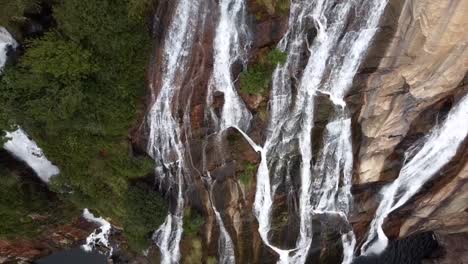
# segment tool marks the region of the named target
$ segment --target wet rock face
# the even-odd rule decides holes
[[[273,263],[277,257],[266,251],[256,231],[258,227],[252,212],[255,189],[255,177],[256,167],[260,160],[258,155],[236,129],[229,129],[221,133],[215,133],[216,126],[208,117],[210,107],[219,118],[225,102],[224,94],[220,92],[214,93],[211,105],[207,105],[207,91],[213,69],[213,39],[217,23],[218,2],[214,1],[203,1],[203,13],[199,15],[204,18],[203,26],[197,28],[194,47],[190,52],[188,67],[177,82],[181,84],[172,103],[175,117],[183,128],[181,138],[184,143],[191,173],[190,185],[185,192],[187,206],[203,214],[204,223],[196,238],[187,234],[182,240],[181,249],[186,251],[182,260],[190,261],[194,258],[205,261],[217,257],[218,239],[220,231],[215,219],[212,205],[216,206],[235,246],[236,259],[242,263],[260,263],[262,258],[269,258]],[[248,2],[249,16],[247,20],[251,31],[250,40],[249,63],[255,63],[255,59],[262,49],[274,47],[287,30],[288,15],[267,15],[257,20],[252,9],[257,7],[254,0]],[[154,52],[148,73],[148,95],[146,99],[146,108],[143,113],[147,113],[158,95],[161,84],[161,75],[165,69],[160,68],[163,48],[163,41],[173,13],[174,1],[162,1],[158,4],[154,34]],[[257,143],[262,143],[265,126],[265,120],[259,117],[259,112],[266,107],[267,98],[263,95],[253,95],[241,94],[247,106],[254,114],[249,134]],[[130,137],[135,149],[144,152],[146,148],[146,141],[148,130],[145,117],[141,116],[138,126],[131,132]],[[243,69],[242,65],[235,64],[232,68],[233,79],[238,79],[240,73]],[[213,183],[213,192],[205,178],[209,178]],[[239,80],[234,83],[239,92]],[[189,121],[183,119],[189,115]],[[200,254],[194,252],[202,250]]]
[[[468,19],[461,14],[468,12],[468,1],[430,1],[396,0],[390,1],[382,22],[382,28],[361,69],[361,73],[355,79],[354,90],[347,99],[355,110],[356,123],[354,128],[355,168],[353,195],[355,199],[354,208],[351,219],[359,241],[365,234],[379,200],[378,192],[384,184],[391,182],[396,178],[403,164],[404,152],[413,144],[424,137],[430,129],[443,120],[448,110],[462,97],[468,92],[467,79],[468,63],[468,36],[466,31],[462,33],[460,29],[468,25]],[[405,205],[389,216],[384,225],[385,232],[392,239],[403,238],[415,233],[434,230],[444,236],[466,236],[467,202],[466,179],[468,175],[467,145],[465,140],[454,159],[448,164]],[[386,252],[387,259],[370,258],[360,259],[355,263],[420,263],[419,260],[402,260],[397,261]],[[464,263],[452,259],[452,252],[423,263]],[[447,243],[440,243],[443,248],[454,247],[453,240],[447,239]]]
[[[390,0],[379,32],[354,82],[354,88],[346,99],[353,115],[353,147],[355,154],[353,195],[355,200],[350,221],[360,242],[364,237],[379,201],[379,190],[397,177],[403,163],[403,155],[409,146],[421,139],[468,90],[468,34],[461,29],[468,28],[468,2],[453,0]],[[216,93],[211,106],[207,106],[206,93],[213,65],[212,41],[216,23],[216,14],[207,12],[204,28],[198,29],[195,47],[192,52],[188,69],[173,107],[173,112],[181,121],[184,114],[189,114],[190,120],[182,136],[188,150],[192,176],[191,186],[186,193],[188,205],[202,213],[205,222],[200,233],[201,240],[186,237],[182,243],[182,249],[202,248],[204,261],[217,254],[219,232],[213,213],[209,188],[202,178],[209,172],[211,179],[216,181],[213,200],[234,243],[238,263],[274,263],[277,257],[262,244],[257,231],[258,226],[252,212],[255,189],[255,174],[260,158],[236,130],[228,130],[222,135],[215,134],[214,125],[206,118],[207,108],[212,106],[218,118],[225,102],[223,93]],[[385,231],[392,240],[424,231],[437,230],[442,234],[461,234],[466,231],[467,170],[466,143],[456,158],[407,205],[390,216],[385,225]],[[274,47],[287,30],[287,17],[263,12],[260,18],[255,17],[260,8],[256,0],[248,0],[252,45],[249,56],[253,64],[262,49]],[[355,263],[419,263],[435,245],[431,235],[423,235],[393,242],[382,258],[360,258]],[[146,108],[150,107],[159,91],[162,69],[158,68],[164,36],[173,11],[173,1],[160,1],[156,17],[154,57],[150,65],[148,82],[153,96],[148,96]],[[272,235],[279,246],[293,247],[298,227],[297,220],[281,211],[289,201],[287,196],[277,196],[272,224],[280,226]],[[260,116],[268,101],[267,96],[240,95],[254,116],[248,134],[258,143],[263,142],[267,119]],[[323,128],[332,111],[327,99],[322,95],[317,110],[314,131],[313,148],[315,152],[321,149],[320,140]],[[323,227],[324,245],[313,245],[313,260],[337,259],[332,250],[340,247],[331,242],[337,239]],[[144,152],[146,143],[146,126],[143,116],[140,124],[131,136],[135,146]],[[216,10],[216,1],[207,1],[207,10]],[[234,80],[242,69],[233,69]],[[293,178],[294,184],[300,179]],[[454,242],[447,242],[444,247]]]
[[[468,234],[466,231],[465,233],[451,234],[447,235],[436,234],[437,240],[440,246],[438,250],[434,253],[434,258],[422,261],[423,264],[441,264],[464,263],[468,263]]]
[[[423,259],[428,258],[438,253],[439,248],[439,244],[434,233],[422,233],[400,240],[392,241],[384,252],[378,256],[363,256],[356,258],[353,262],[353,264],[394,264],[398,263],[405,264],[420,264]]]
[[[430,108],[440,100],[454,95],[461,90],[466,90],[463,80],[468,68],[468,40],[466,32],[462,33],[460,29],[468,26],[468,19],[464,15],[468,10],[468,2],[448,0],[438,1],[421,1],[408,0],[404,1],[391,1],[384,20],[383,31],[381,36],[386,38],[385,42],[377,42],[370,54],[369,60],[372,65],[376,60],[380,60],[375,71],[367,78],[366,83],[361,89],[362,102],[359,114],[359,121],[363,138],[360,144],[358,175],[355,180],[359,183],[377,181],[381,180],[382,174],[386,169],[385,164],[397,146],[407,134],[421,112]]]

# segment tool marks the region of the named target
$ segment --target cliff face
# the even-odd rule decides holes
[[[360,101],[356,115],[360,137],[355,143],[357,148],[354,180],[356,189],[366,194],[357,199],[357,215],[361,222],[356,224],[357,229],[365,228],[366,217],[359,214],[373,212],[377,196],[368,194],[382,182],[390,182],[397,176],[403,162],[403,153],[412,143],[422,138],[433,125],[443,119],[448,107],[454,104],[468,91],[467,83],[468,57],[468,35],[465,29],[468,21],[463,14],[467,12],[468,1],[409,1],[391,1],[385,16],[382,29],[364,67],[363,71],[371,69],[371,74],[363,73],[357,78]],[[467,236],[466,221],[467,198],[466,193],[467,161],[466,157],[467,147],[466,142],[459,150],[457,157],[450,163],[404,207],[393,213],[386,223],[386,232],[396,238],[423,231],[433,230],[440,235],[440,239],[449,251],[446,260],[440,263],[460,263],[466,261],[467,257],[454,243],[466,243]]]
[[[354,206],[350,217],[360,245],[364,238],[379,201],[378,190],[396,178],[402,166],[405,152],[409,146],[424,137],[435,124],[443,120],[451,106],[467,93],[468,47],[467,18],[468,2],[457,0],[432,1],[390,0],[381,23],[381,27],[346,100],[351,106],[353,121],[353,147],[355,155],[353,181]],[[263,245],[258,233],[258,224],[252,212],[255,190],[255,173],[260,157],[235,129],[228,130],[225,142],[217,140],[211,123],[206,120],[206,90],[212,66],[212,41],[217,13],[206,11],[215,8],[216,4],[208,1],[204,7],[205,20],[198,30],[195,47],[189,63],[189,72],[181,82],[180,94],[175,105],[180,116],[187,110],[190,114],[190,125],[183,136],[189,150],[193,175],[192,184],[187,192],[187,203],[201,214],[205,220],[200,237],[185,235],[181,247],[187,254],[186,261],[208,261],[217,256],[219,231],[212,208],[212,204],[220,211],[223,222],[234,243],[236,260],[240,263],[271,263],[277,257]],[[467,207],[466,180],[468,176],[466,146],[465,142],[454,160],[450,163],[405,206],[393,213],[385,223],[385,231],[392,239],[403,238],[411,234],[435,230],[441,244],[449,251],[445,259],[433,260],[439,263],[457,263],[456,257],[463,262],[468,257],[452,244],[467,240]],[[253,41],[249,57],[252,65],[265,50],[275,46],[287,30],[287,15],[276,13],[255,1],[248,2]],[[282,247],[293,247],[298,233],[298,218],[288,217],[287,204],[291,202],[285,189],[274,200],[276,207],[273,213],[273,241]],[[268,99],[265,95],[250,95],[239,92],[253,114],[252,124],[248,134],[258,143],[263,142],[268,117],[265,113]],[[336,264],[340,256],[333,256],[335,233],[323,225],[316,235],[328,238],[320,245],[312,245],[314,253],[309,260]],[[330,107],[324,104],[320,106],[316,125],[320,131],[321,122],[327,118]],[[171,13],[163,7],[157,33],[165,34],[164,21],[168,21]],[[135,135],[137,145],[144,149],[145,128],[144,121]],[[158,94],[158,69],[149,75],[153,94]],[[213,104],[217,111],[221,111],[224,98],[220,93]],[[215,180],[214,186],[208,186],[200,179],[206,176],[204,170]],[[242,67],[233,68],[233,75],[237,77]],[[161,52],[161,47],[157,43],[155,53]]]
[[[437,103],[448,100],[453,97],[458,98],[467,90],[463,80],[467,71],[468,64],[467,35],[463,28],[468,25],[468,21],[463,14],[467,11],[468,3],[464,1],[391,1],[383,25],[385,35],[377,39],[376,48],[371,55],[380,60],[375,71],[366,80],[361,92],[362,98],[358,121],[361,127],[362,135],[362,140],[358,157],[360,161],[355,182],[360,183],[374,182],[385,179],[385,171],[394,166],[388,162],[390,156],[410,132],[412,125],[416,123],[424,111],[433,107]],[[421,129],[425,124],[419,124],[419,127],[413,127],[413,130]]]
[[[356,233],[358,246],[362,243],[379,202],[379,189],[397,177],[404,161],[404,154],[408,147],[424,137],[435,124],[442,121],[450,109],[468,90],[468,0],[390,0],[381,23],[381,27],[346,99],[351,108],[354,158],[353,171],[353,190],[354,202],[350,216],[350,221]],[[261,158],[237,130],[229,129],[224,132],[217,132],[212,120],[207,119],[207,113],[211,107],[218,117],[225,101],[223,93],[216,93],[210,106],[206,99],[213,66],[213,40],[218,13],[218,1],[200,1],[193,47],[188,52],[185,71],[178,73],[175,82],[178,88],[170,107],[181,128],[181,137],[188,161],[187,187],[184,191],[186,210],[181,250],[183,263],[212,263],[218,256],[221,246],[219,239],[222,232],[213,209],[217,209],[227,232],[232,240],[237,263],[276,263],[278,256],[263,243],[258,230],[258,223],[252,212],[256,185],[256,171]],[[468,241],[468,140],[465,139],[455,158],[448,164],[405,205],[390,215],[384,225],[385,232],[392,239],[400,239],[426,231],[433,231],[446,252],[426,263],[468,263],[466,246]],[[279,9],[280,1],[249,0],[247,5],[248,21],[250,31],[249,67],[261,61],[264,54],[273,49],[285,34],[288,27],[288,15]],[[160,93],[163,80],[164,39],[167,35],[170,22],[175,13],[176,1],[158,1],[153,31],[154,40],[153,55],[148,71],[148,95],[146,99],[146,113],[150,110]],[[293,249],[299,230],[299,220],[296,215],[297,200],[290,198],[297,196],[298,189],[280,189],[274,199],[275,208],[272,213],[272,241],[281,247]],[[335,228],[340,225],[339,220],[327,219],[325,226],[319,216],[314,220],[314,236],[320,237],[321,241],[313,243],[308,262],[339,263],[341,259],[339,236]],[[240,89],[240,82],[236,81],[235,86],[253,116],[248,135],[259,144],[263,144],[268,121],[268,95],[243,93]],[[36,251],[34,243],[0,241],[0,255],[22,257],[18,250],[28,254],[25,258],[35,258],[46,251]],[[130,135],[134,147],[142,152],[147,151],[149,131],[147,119],[143,116]],[[316,129],[319,135],[332,109],[324,95],[317,110]],[[159,182],[174,209],[176,197],[166,182]],[[91,227],[75,230],[80,235],[73,236],[67,246],[85,237]],[[235,62],[231,73],[237,79],[245,66]],[[58,237],[69,237],[69,227],[57,227]],[[155,246],[148,251],[155,262],[159,261],[158,250]],[[291,185],[298,187],[298,179],[293,177]],[[31,246],[24,250],[18,243]],[[314,147],[321,148],[320,143],[313,142]],[[212,179],[211,184],[206,181],[207,176]]]

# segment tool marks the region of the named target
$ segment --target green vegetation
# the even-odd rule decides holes
[[[113,223],[125,226],[125,232],[135,248],[142,248],[141,240],[163,221],[167,209],[150,190],[143,190],[139,187],[129,187],[130,180],[145,176],[152,172],[153,164],[149,158],[132,156],[127,136],[138,114],[139,103],[145,92],[145,69],[151,45],[144,14],[151,1],[145,0],[67,0],[58,2],[53,8],[57,27],[40,38],[26,41],[26,52],[17,65],[6,69],[0,83],[0,130],[11,128],[11,124],[20,124],[38,143],[47,155],[61,170],[61,175],[54,180],[51,187],[64,200],[70,202],[77,208],[87,207],[106,217],[111,218]]]
[[[156,226],[160,225],[160,219],[163,219],[167,213],[166,205],[160,196],[145,185],[140,184],[129,187],[126,203],[127,210],[124,222],[124,233],[133,249],[136,251],[141,251],[149,247],[150,237]]]
[[[183,249],[186,253],[183,258],[183,263],[202,263],[203,251],[202,243],[200,237],[199,237],[204,220],[202,215],[197,211],[189,207],[184,209],[183,226],[184,232],[184,236],[182,244]]]
[[[187,236],[194,236],[200,231],[202,224],[203,226],[204,221],[203,217],[196,211],[189,208],[185,208],[184,213],[183,223],[184,229],[184,234]]]
[[[190,243],[190,248],[188,251],[188,255],[187,253],[184,257],[183,263],[202,263],[203,251],[202,243],[201,239],[197,238],[191,238]]]
[[[32,13],[40,10],[39,0],[0,0],[0,25],[3,26],[16,33],[18,32],[20,27],[26,19],[24,16],[24,12],[27,11]]]
[[[276,48],[269,52],[266,56],[260,56],[258,63],[255,64],[250,67],[240,75],[241,89],[242,92],[250,94],[264,94],[268,92],[271,81],[272,74],[276,67],[285,63],[287,58],[287,54]]]
[[[254,164],[250,163],[247,162],[244,166],[244,171],[240,174],[239,179],[242,184],[247,187],[250,187],[253,181],[257,168],[258,167]]]
[[[19,236],[24,237],[33,237],[39,234],[46,225],[50,225],[57,224],[67,219],[66,216],[70,215],[70,212],[78,213],[72,210],[56,199],[49,197],[47,193],[42,190],[36,183],[25,180],[21,180],[19,175],[0,166],[0,238],[6,239],[15,238]],[[57,218],[51,217],[57,211],[61,211],[61,217]]]
[[[129,4],[128,13],[130,18],[139,21],[137,20],[142,20],[151,15],[151,11],[153,11],[153,7],[155,6],[156,2],[156,0],[129,0]]]

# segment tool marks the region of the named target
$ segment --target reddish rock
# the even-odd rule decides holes
[[[288,28],[288,17],[276,17],[262,22],[256,25],[255,32],[254,47],[259,48],[272,45],[280,41],[286,32]]]
[[[57,226],[51,226],[36,238],[31,240],[26,239],[4,240],[6,239],[0,240],[0,263],[18,263],[21,261],[28,263],[40,258],[58,251],[78,246],[94,230],[95,226],[92,224],[80,218],[74,220],[69,224]]]
[[[203,126],[204,118],[204,105],[200,104],[197,104],[193,109],[191,113],[191,127],[193,130],[201,128]]]

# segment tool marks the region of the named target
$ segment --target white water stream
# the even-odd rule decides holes
[[[7,132],[6,135],[9,139],[4,145],[4,149],[20,160],[24,161],[37,175],[43,182],[48,183],[52,177],[58,175],[60,172],[58,167],[54,165],[47,159],[42,150],[34,141],[30,139],[26,133],[20,128],[12,132]]]
[[[179,0],[176,4],[175,12],[165,38],[163,52],[161,86],[158,94],[153,94],[155,101],[147,118],[147,122],[150,129],[148,139],[148,152],[154,159],[156,163],[155,174],[160,177],[160,181],[170,185],[170,189],[176,194],[176,203],[173,209],[168,215],[165,221],[155,233],[153,237],[161,252],[161,264],[179,263],[180,251],[179,246],[183,230],[183,219],[184,201],[183,188],[186,171],[186,163],[184,153],[184,145],[181,141],[181,133],[178,120],[174,117],[172,110],[172,104],[176,101],[183,79],[180,75],[184,74],[189,60],[189,56],[194,43],[195,31],[198,21],[200,2],[192,0]]]
[[[343,216],[345,222],[351,199],[350,190],[352,163],[351,128],[344,98],[352,83],[353,78],[377,29],[379,21],[387,2],[386,0],[358,1],[345,1],[341,2],[320,0],[322,1],[295,1],[291,6],[289,31],[278,47],[289,54],[286,63],[275,71],[270,103],[271,117],[266,142],[261,152],[262,160],[257,173],[257,186],[254,211],[259,223],[259,230],[262,240],[280,256],[280,263],[305,263],[312,240],[312,213],[333,213]],[[300,178],[301,182],[299,197],[300,234],[294,249],[281,249],[269,242],[269,233],[271,229],[271,214],[274,196],[283,175],[279,172],[291,166],[288,156],[291,144],[298,144],[300,156]],[[318,92],[328,94],[335,107],[335,116],[327,126],[324,138],[324,147],[319,156],[317,166],[312,168],[312,130],[314,122],[315,97]],[[305,42],[312,22],[318,34],[308,48],[310,54],[302,76],[291,76],[291,72],[300,72],[301,57],[307,47]],[[355,240],[353,232],[345,232],[343,236],[344,256],[343,263],[350,263],[353,255]],[[291,78],[299,79],[296,96],[291,93]],[[270,168],[269,163],[274,160],[278,162],[276,167]],[[351,15],[355,15],[355,19],[350,21]]]
[[[37,175],[43,182],[48,183],[52,177],[60,173],[59,169],[48,160],[41,149],[33,140],[29,138],[25,131],[18,127],[14,132],[6,132],[6,136],[9,140],[4,144],[3,148],[20,160],[24,161],[30,168],[32,168]],[[18,46],[17,42],[5,28],[0,27],[0,74],[1,74],[6,63],[9,48],[14,49]]]
[[[245,20],[245,5],[244,0],[219,0],[219,15],[214,42],[214,60],[213,71],[208,90],[208,105],[211,106],[213,99],[213,93],[216,91],[222,92],[224,97],[224,102],[221,115],[219,119],[211,108],[211,117],[218,125],[220,131],[224,130],[234,125],[243,129],[244,131],[248,129],[251,118],[251,114],[238,94],[235,87],[232,72],[232,65],[237,62],[245,65],[247,56],[247,48],[249,44],[247,40],[247,28]]]
[[[257,184],[254,211],[259,223],[259,231],[263,242],[279,254],[281,263],[304,263],[312,241],[312,212],[335,213],[346,219],[350,203],[350,178],[352,166],[352,156],[350,123],[344,99],[362,59],[375,32],[381,15],[386,4],[386,0],[334,2],[325,0],[311,1],[300,0],[292,2],[288,32],[278,47],[288,54],[286,63],[275,70],[270,104],[271,118],[264,147],[260,147],[249,139],[254,148],[261,153],[262,160],[257,173]],[[161,88],[148,117],[150,129],[148,152],[156,161],[156,171],[162,181],[170,181],[177,190],[177,204],[164,223],[155,234],[155,240],[162,251],[162,263],[174,263],[180,260],[179,244],[182,232],[184,166],[184,147],[181,142],[178,122],[173,116],[171,105],[180,87],[180,79],[176,77],[186,68],[187,56],[193,43],[193,27],[196,23],[198,2],[179,0],[164,46],[164,70]],[[207,104],[212,106],[213,94],[217,91],[222,92],[224,97],[223,108],[219,119],[212,108],[210,114],[220,132],[229,127],[236,127],[248,138],[244,131],[249,127],[251,116],[236,91],[232,74],[232,64],[237,63],[245,64],[247,41],[244,1],[219,0],[219,14],[214,42],[214,65],[207,96]],[[300,175],[299,204],[300,234],[294,249],[282,249],[270,243],[271,213],[275,192],[281,181],[281,171],[290,171],[291,144],[295,144],[300,155]],[[318,92],[328,94],[335,107],[335,115],[326,128],[324,150],[320,153],[316,167],[312,163],[312,130],[314,123],[315,98]],[[217,222],[220,227],[220,260],[226,263],[234,262],[232,241],[227,233],[218,210],[213,206]],[[355,239],[351,230],[342,234],[345,253],[344,263],[351,262]],[[292,93],[292,78],[298,79],[297,94]],[[307,41],[314,28],[317,33],[309,47]],[[305,59],[307,63],[302,75],[301,63]],[[269,164],[273,161],[278,161],[273,168]],[[356,15],[354,20],[349,21],[352,15]]]
[[[209,183],[211,187],[210,192],[210,201],[212,205],[212,208],[215,214],[216,221],[218,225],[220,232],[218,242],[218,264],[232,264],[236,263],[235,258],[235,254],[234,245],[230,236],[226,228],[222,219],[221,215],[214,204],[213,195],[213,187],[217,181],[214,181]]]
[[[90,234],[86,239],[86,243],[81,247],[86,251],[90,251],[95,250],[97,246],[100,246],[109,249],[108,256],[112,256],[113,249],[109,242],[109,237],[112,229],[112,225],[108,221],[101,217],[97,217],[92,214],[87,208],[85,208],[82,215],[85,220],[96,224],[100,226]]]
[[[17,46],[17,42],[16,41],[6,29],[2,27],[0,27],[0,75],[2,72],[4,67],[7,60],[8,51],[9,47],[13,48],[14,50]]]
[[[388,239],[383,231],[382,226],[388,215],[405,204],[412,197],[416,194],[423,185],[427,182],[445,165],[455,156],[460,145],[468,135],[468,95],[465,95],[449,113],[446,119],[441,126],[436,126],[427,137],[421,149],[408,161],[404,165],[397,179],[389,185],[384,187],[381,192],[382,199],[378,208],[374,219],[371,224],[367,240],[362,247],[360,252],[364,255],[379,254],[385,249],[388,243]],[[414,149],[415,146],[409,149]]]
[[[211,107],[213,103],[213,96],[216,91],[221,92],[224,97],[224,102],[219,119],[213,108],[210,108],[210,118],[214,121],[220,141],[224,131],[228,128],[234,126],[246,131],[249,127],[252,116],[237,92],[235,86],[232,71],[233,64],[240,63],[245,67],[247,60],[247,50],[249,45],[247,24],[245,20],[246,14],[245,0],[220,0],[218,4],[219,6],[219,12],[214,41],[213,64],[213,72],[209,84],[207,95],[207,105]],[[226,229],[220,214],[216,208],[212,197],[210,198],[220,232],[218,244],[218,249],[219,253],[218,262],[224,264],[231,264],[235,263],[234,245],[230,236]],[[212,190],[210,190],[210,195],[212,194]]]

